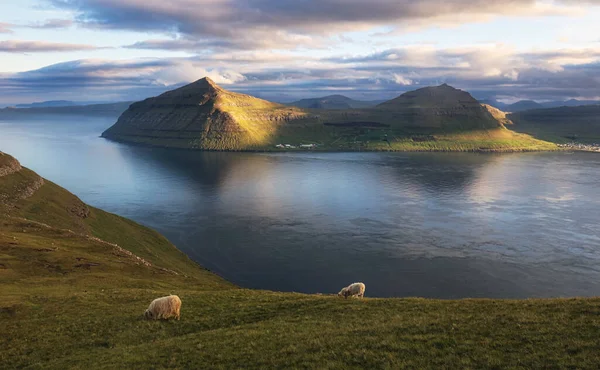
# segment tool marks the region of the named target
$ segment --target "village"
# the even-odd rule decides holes
[[[580,151],[596,152],[600,152],[600,143],[595,143],[587,144],[572,142],[570,143],[562,144],[558,144],[559,147],[565,149]]]
[[[274,146],[279,149],[295,149],[299,148],[304,149],[312,149],[317,147],[319,145],[317,144],[301,144],[297,146],[296,145],[286,144],[278,144]]]

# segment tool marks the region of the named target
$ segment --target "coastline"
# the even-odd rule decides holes
[[[234,149],[222,149],[196,148],[188,146],[182,146],[168,145],[146,141],[131,141],[113,137],[109,137],[100,135],[99,138],[123,144],[145,147],[205,152],[232,152],[255,153],[331,153],[386,152],[391,153],[395,152],[402,153],[425,153],[429,152],[434,153],[514,153],[537,152],[555,152],[575,150],[571,149],[562,148],[553,143],[548,143],[549,147],[545,148],[534,148],[530,147],[516,148],[467,148],[461,149],[416,147],[410,148],[405,147],[395,148],[376,147],[374,148],[341,148],[319,147],[308,149],[299,148],[287,149],[282,149],[274,147]]]

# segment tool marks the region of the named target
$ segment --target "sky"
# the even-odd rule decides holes
[[[600,98],[600,0],[420,0],[113,0],[0,0],[0,106],[50,100],[99,101],[127,101],[143,99],[207,76],[223,87],[274,101],[287,102],[302,98],[339,94],[362,100],[384,100],[417,88],[445,83],[469,92],[478,99],[496,99],[508,103],[524,99],[543,101]]]

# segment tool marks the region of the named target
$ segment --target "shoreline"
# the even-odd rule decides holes
[[[374,153],[380,152],[393,153],[474,153],[482,154],[495,153],[522,153],[545,152],[559,152],[570,151],[595,152],[590,150],[569,149],[560,147],[556,143],[556,148],[551,149],[521,148],[492,149],[486,148],[458,150],[448,149],[383,149],[335,149],[329,148],[325,149],[300,149],[302,148],[290,149],[267,148],[261,149],[213,149],[197,148],[178,146],[172,146],[125,140],[100,135],[97,137],[110,141],[122,144],[153,148],[169,149],[204,152],[228,152],[232,153],[236,152],[245,153],[308,153],[312,152],[317,153],[355,153],[359,152]]]

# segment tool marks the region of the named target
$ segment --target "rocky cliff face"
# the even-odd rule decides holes
[[[11,156],[4,153],[0,151],[0,177],[4,176],[20,171],[22,168],[19,162]]]
[[[305,114],[296,108],[273,103],[250,96],[227,91],[221,88],[208,78],[204,78],[189,85],[131,105],[121,116],[116,124],[103,133],[103,137],[119,140],[179,147],[219,150],[231,150],[243,147],[250,147],[264,143],[277,127],[277,125]]]

